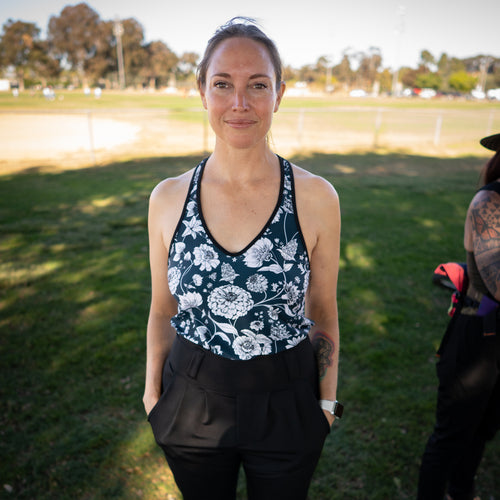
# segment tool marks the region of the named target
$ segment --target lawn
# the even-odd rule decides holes
[[[199,158],[184,156],[144,159],[70,171],[32,169],[0,177],[0,429],[0,498],[26,499],[180,499],[160,450],[156,447],[141,405],[145,357],[145,331],[149,302],[147,204],[150,191],[158,181],[193,167]],[[449,295],[431,284],[432,271],[442,261],[463,260],[462,237],[464,216],[485,157],[440,158],[391,153],[385,155],[369,153],[313,154],[290,159],[332,181],[340,195],[343,222],[339,287],[341,338],[339,397],[346,405],[344,418],[333,425],[311,487],[310,500],[399,500],[415,498],[420,457],[432,427],[436,388],[434,353],[446,324]],[[498,436],[487,450],[478,476],[478,493],[485,499],[500,498],[500,453]]]

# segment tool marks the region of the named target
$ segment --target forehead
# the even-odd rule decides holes
[[[247,69],[253,72],[258,68],[260,72],[268,74],[271,78],[275,73],[271,57],[265,45],[261,43],[248,38],[238,37],[233,37],[220,42],[214,50],[207,69],[209,74],[222,72],[230,74],[235,71]]]

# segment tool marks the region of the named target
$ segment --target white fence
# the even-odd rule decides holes
[[[0,112],[0,168],[14,164],[21,166],[62,164],[66,166],[100,164],[112,161],[133,158],[195,154],[211,151],[215,139],[209,127],[205,113],[201,108],[182,111],[148,109],[59,112]],[[485,151],[477,142],[483,136],[500,131],[500,105],[493,104],[487,107],[466,109],[438,108],[433,109],[378,107],[287,108],[283,108],[275,115],[271,141],[276,152],[287,156],[311,152],[342,153],[353,151],[397,151],[434,156],[485,155]]]

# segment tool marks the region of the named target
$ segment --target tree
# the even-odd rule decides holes
[[[449,59],[447,54],[446,53],[442,53],[438,62],[437,63],[438,70],[439,74],[443,75],[447,75],[449,70]]]
[[[299,69],[298,73],[298,77],[299,81],[308,82],[309,84],[315,82],[317,77],[317,73],[313,65],[304,65]]]
[[[404,67],[399,69],[399,77],[401,82],[405,87],[410,88],[414,88],[417,86],[416,81],[418,74],[417,70],[408,67]]]
[[[88,69],[94,65],[91,61],[98,51],[98,46],[102,33],[99,28],[100,20],[99,15],[85,3],[81,3],[74,6],[68,6],[63,9],[59,17],[53,16],[49,19],[48,32],[48,38],[53,56],[60,61],[61,65],[68,68],[76,73],[78,79],[85,84],[89,76],[95,69]]]
[[[174,72],[179,60],[177,56],[161,41],[154,41],[145,46],[147,57],[146,65],[141,69],[141,76],[149,81],[149,87],[152,88],[162,85],[166,85],[170,77],[174,76]]]
[[[9,19],[3,26],[3,32],[0,44],[0,66],[4,69],[10,66],[14,66],[20,90],[24,90],[24,83],[25,73],[28,69],[33,58],[32,52],[38,40],[40,30],[34,23],[30,23]]]
[[[199,58],[198,54],[191,52],[184,52],[180,58],[176,70],[176,77],[183,81],[187,81],[191,77],[193,77],[197,66],[197,62]]]
[[[380,73],[379,75],[380,89],[381,92],[390,92],[392,91],[392,87],[393,75],[389,69],[388,68],[384,68]]]
[[[47,86],[51,80],[55,82],[61,73],[61,69],[58,62],[49,56],[49,49],[48,42],[44,40],[36,40],[33,45],[33,47],[29,58],[28,73],[31,79],[40,81],[43,87]]]
[[[500,59],[496,59],[491,66],[488,73],[486,87],[488,89],[496,88],[500,88]]]
[[[373,86],[378,76],[378,70],[382,63],[382,58],[379,47],[370,47],[368,53],[360,53],[360,60],[358,69],[356,73],[358,85],[366,89],[371,89]]]
[[[286,65],[283,69],[283,80],[287,82],[292,80],[296,80],[297,78],[297,72],[292,66],[288,65]]]
[[[94,43],[93,56],[85,61],[84,68],[85,78],[88,84],[96,84],[101,80],[105,80],[116,67],[116,50],[114,50],[115,42],[113,32],[113,22],[109,21],[101,22],[96,25],[96,37]]]
[[[332,69],[332,74],[339,82],[343,83],[345,87],[351,86],[350,85],[353,77],[353,73],[348,55],[344,52],[341,62]]]
[[[427,69],[432,70],[436,64],[436,62],[434,56],[427,50],[422,50],[420,56],[420,60],[422,65],[426,67]]]
[[[464,71],[459,71],[452,74],[448,80],[449,86],[457,91],[462,92],[469,92],[474,89],[477,84],[477,77],[471,75]]]
[[[415,83],[418,88],[431,88],[435,90],[440,89],[442,84],[442,80],[440,76],[436,73],[429,72],[427,73],[421,73],[416,76]]]

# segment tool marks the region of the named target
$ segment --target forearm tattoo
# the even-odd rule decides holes
[[[497,202],[498,197],[494,197],[492,193],[486,191],[484,196],[479,200],[473,203],[471,210],[471,217],[472,227],[475,234],[474,253],[481,274],[488,288],[492,294],[496,295],[500,286],[500,203]]]
[[[316,358],[320,381],[325,377],[328,367],[333,366],[333,358],[335,350],[335,345],[331,338],[324,333],[319,331],[318,331],[313,334],[311,341]]]

